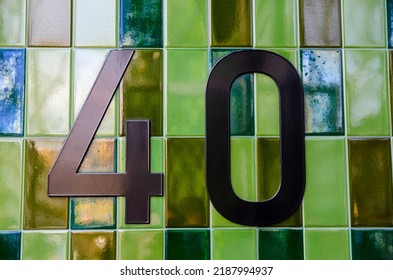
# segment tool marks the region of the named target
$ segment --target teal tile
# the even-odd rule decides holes
[[[27,232],[29,231],[23,233],[23,237],[22,258],[24,260],[68,260],[68,232]]]
[[[296,230],[292,229],[260,229],[259,232],[259,260],[304,260],[303,247],[303,229]]]
[[[393,231],[389,229],[367,229],[363,230],[351,229],[352,253],[352,258],[355,260],[393,260]]]
[[[210,260],[210,230],[167,230],[165,233],[165,260]]]
[[[21,233],[19,232],[0,232],[0,260],[19,260],[20,258],[21,237]]]
[[[164,256],[164,232],[160,230],[136,230],[132,231],[118,231],[119,240],[119,244],[118,259],[123,260],[162,260]]]
[[[391,48],[393,47],[393,1],[391,0],[387,0],[387,16],[388,38],[388,47]]]
[[[257,242],[256,233],[257,233],[255,229],[239,229],[234,230],[230,229],[225,229],[221,230],[212,230],[212,260],[257,260]]]

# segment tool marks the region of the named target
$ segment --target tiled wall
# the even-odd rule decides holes
[[[393,0],[119,0],[0,0],[0,259],[393,259],[392,129],[391,92],[393,29]],[[209,202],[205,182],[205,125],[204,92],[210,69],[219,58],[235,50],[250,48],[272,50],[289,59],[297,68],[304,82],[306,125],[306,191],[302,205],[290,218],[277,225],[261,228],[239,226],[223,218]],[[125,172],[125,153],[124,120],[132,118],[152,119],[151,171],[164,173],[164,197],[153,197],[151,205],[151,223],[147,225],[125,225],[125,198],[48,198],[47,175],[98,73],[108,51],[117,48],[133,48],[137,51],[79,172]],[[274,81],[261,74],[241,76],[234,83],[231,94],[231,134],[232,182],[236,193],[242,198],[254,201],[266,200],[274,195],[279,185],[279,153],[278,96]]]

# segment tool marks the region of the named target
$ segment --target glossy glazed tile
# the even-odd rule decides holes
[[[25,51],[22,49],[0,49],[0,135],[19,135],[23,134],[25,95]]]
[[[1,140],[0,143],[0,230],[15,230],[21,228],[21,219],[20,215],[22,208],[21,209],[22,191],[22,172],[23,168],[22,163],[22,140]]]
[[[229,230],[226,229],[222,230],[212,230],[211,237],[212,235],[212,260],[257,260],[257,240],[256,235],[257,233],[255,229],[237,230]]]
[[[347,260],[350,258],[349,245],[349,237],[348,230],[344,229],[305,229],[305,259],[310,260]]]
[[[78,47],[116,47],[116,14],[117,6],[116,1],[108,0],[76,0],[74,3],[74,45]]]
[[[393,47],[393,1],[391,0],[387,0],[387,22],[388,34],[387,32],[388,38],[388,47],[391,48]]]
[[[29,8],[28,12],[29,24],[28,28],[29,32],[29,37],[28,42],[29,46],[39,46],[66,47],[71,46],[71,10],[72,0],[28,0]]]
[[[339,0],[318,1],[308,0],[299,0],[300,26],[300,46],[317,47],[341,47],[341,1]]]
[[[165,260],[210,260],[210,230],[167,230],[165,233]]]
[[[190,0],[186,1],[166,0],[167,9],[167,36],[166,47],[207,47],[208,43],[208,30],[207,28],[208,22],[207,12],[208,0]]]
[[[208,53],[204,50],[168,50],[167,53],[167,112],[166,116],[167,126],[167,135],[176,136],[180,135],[185,136],[200,136],[205,134],[205,88],[208,75]]]
[[[382,48],[386,46],[386,40],[385,35],[386,31],[385,8],[386,4],[384,0],[375,0],[371,1],[367,0],[342,0],[343,4],[343,14],[344,18],[343,22],[344,28],[343,27],[344,35],[344,43],[346,47],[367,47]]]
[[[116,260],[116,233],[112,231],[106,231],[104,232],[71,232],[71,243],[70,258],[73,260]]]
[[[333,50],[301,50],[302,77],[304,86],[305,102],[305,131],[309,134],[344,134],[343,111],[342,69],[341,62],[341,52]]]
[[[19,260],[20,258],[21,233],[19,232],[0,232],[0,260]]]
[[[66,49],[61,49],[57,50],[51,49],[29,49],[27,53],[27,84],[26,103],[27,107],[26,114],[26,133],[29,135],[64,135],[68,133],[69,125],[70,79],[70,51]]]
[[[304,219],[306,227],[344,227],[348,226],[348,217],[346,171],[346,144],[344,139],[326,139],[321,138],[317,139],[306,139],[306,172],[307,176],[306,183],[306,189],[304,197]]]
[[[372,226],[393,226],[393,203],[392,180],[391,147],[389,138],[384,139],[349,139],[349,175],[351,223],[353,227]]]
[[[52,197],[48,197],[48,174],[62,145],[63,140],[57,139],[28,139],[25,143],[25,163],[24,186],[24,207],[23,214],[24,222],[23,229],[64,229],[68,228],[68,198]]]
[[[120,47],[156,47],[158,48],[163,46],[163,0],[120,0]]]
[[[159,136],[163,135],[163,54],[161,50],[137,50],[134,55],[130,64],[123,78],[121,99],[120,100],[120,134],[125,136],[125,124],[127,119],[149,119],[151,122],[151,136]]]
[[[257,47],[297,47],[297,0],[255,0],[255,24],[254,28],[255,34],[255,43]]]
[[[378,136],[390,134],[390,130],[389,99],[387,85],[387,59],[385,51],[367,50],[346,50],[345,57],[345,63],[346,99],[347,103],[346,108],[348,134],[353,136],[356,135],[374,135]]]
[[[25,33],[26,11],[26,0],[3,0],[0,6],[0,46],[25,46]]]
[[[386,229],[375,229],[359,230],[353,229],[351,231],[352,239],[352,258],[355,260],[393,260],[393,231]]]
[[[118,235],[119,241],[118,259],[125,260],[162,260],[164,256],[164,235],[163,231],[156,230],[152,231],[134,230],[136,231],[119,231]]]
[[[304,260],[303,247],[303,230],[281,229],[262,229],[258,231],[259,235],[259,260]]]
[[[68,232],[23,232],[22,260],[68,260]]]
[[[180,138],[170,138],[166,140],[165,187],[165,220],[166,227],[209,227],[209,201],[206,188],[205,175],[205,143],[204,139],[192,138],[194,139]]]
[[[211,0],[211,45],[215,47],[234,46],[245,46],[243,47],[251,46],[252,42],[251,29],[251,1],[247,0],[236,0],[232,1],[220,0]]]

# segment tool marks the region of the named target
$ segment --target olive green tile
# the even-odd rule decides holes
[[[305,259],[310,260],[347,260],[350,258],[349,245],[349,237],[348,230],[344,229],[305,229]]]
[[[134,231],[119,231],[118,234],[119,244],[118,259],[125,260],[162,260],[164,256],[164,232],[160,230],[153,230],[149,231],[141,230],[136,230]]]
[[[63,229],[68,228],[68,198],[52,197],[48,197],[48,174],[53,164],[62,145],[63,140],[57,139],[28,139],[25,143],[25,163],[24,186],[24,208],[23,212],[24,222],[24,229]]]
[[[28,135],[67,135],[69,127],[70,82],[70,51],[66,49],[29,49],[27,52],[27,84],[26,103],[27,107],[26,112],[26,129]]]
[[[297,0],[255,0],[255,28],[254,26],[255,34],[255,45],[258,47],[297,47]]]
[[[25,46],[25,32],[26,10],[26,0],[2,0],[0,7],[0,46]]]
[[[342,43],[341,42],[341,1],[339,0],[313,1],[315,0],[300,0],[299,3],[300,25],[300,46],[325,47],[340,47]]]
[[[167,114],[167,135],[175,136],[199,136],[205,134],[205,89],[208,76],[208,52],[204,50],[167,50],[167,106],[166,110]]]
[[[112,231],[103,231],[101,232],[71,232],[71,242],[70,259],[75,260],[116,260],[116,233]]]
[[[137,50],[134,55],[130,64],[123,78],[121,99],[120,100],[120,134],[125,136],[125,124],[127,119],[149,119],[151,122],[151,135],[156,136],[163,135],[163,55],[161,50]]]
[[[29,46],[43,46],[64,47],[71,46],[71,17],[72,9],[71,11],[72,0],[28,0],[29,8],[28,12],[29,26],[28,28],[29,32],[28,42]]]
[[[165,232],[165,260],[210,260],[210,230],[169,230]]]
[[[166,227],[209,227],[209,201],[206,188],[205,176],[205,143],[204,139],[198,138],[186,139],[188,138],[169,138],[166,143],[165,184],[165,221]]]
[[[374,135],[378,136],[390,134],[390,129],[389,100],[387,84],[387,59],[385,51],[365,50],[345,50],[345,79],[346,99],[347,103],[346,108],[348,135]]]
[[[219,47],[230,46],[252,46],[251,25],[252,20],[251,17],[251,1],[247,0],[235,0],[231,1],[223,0],[211,0],[211,45]]]
[[[166,47],[207,47],[208,43],[207,26],[207,10],[208,0],[188,0],[186,1],[166,0],[167,9],[166,7],[167,15],[167,38]]]
[[[19,260],[20,258],[21,237],[21,233],[19,232],[0,232],[0,260]]]
[[[255,229],[237,229],[233,230],[229,229],[222,230],[213,230],[211,236],[212,234],[212,260],[257,260],[257,242],[256,233],[257,233]]]
[[[304,260],[303,237],[303,229],[261,229],[258,236],[259,242],[259,260]]]
[[[306,172],[307,176],[306,183],[306,189],[304,197],[304,219],[306,227],[344,227],[348,226],[347,198],[346,167],[346,144],[344,139],[306,139]]]
[[[386,46],[386,23],[385,8],[386,4],[384,0],[375,0],[371,1],[367,0],[342,0],[343,6],[344,43],[346,47],[380,47],[382,48]]]
[[[68,260],[68,232],[29,232],[27,231],[23,233],[22,250],[22,260]]]
[[[372,226],[393,226],[393,203],[392,180],[391,147],[389,138],[384,139],[349,139],[349,176],[351,223],[353,227]]]
[[[357,260],[393,260],[393,231],[390,229],[371,229],[363,230],[351,229],[352,253],[352,259]]]
[[[22,182],[22,172],[23,168],[22,163],[22,140],[3,140],[0,140],[0,230],[15,230],[21,228],[21,214]]]

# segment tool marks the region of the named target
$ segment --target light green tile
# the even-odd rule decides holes
[[[348,230],[344,229],[323,229],[319,230],[315,229],[305,229],[305,251],[307,260],[347,260],[350,258],[349,247],[349,237]]]
[[[256,260],[258,247],[255,229],[239,230],[212,230],[212,259],[217,260]]]
[[[26,0],[2,0],[0,6],[0,45],[9,46],[25,46],[25,32],[26,10]]]
[[[24,232],[22,242],[22,260],[68,260],[68,232]]]
[[[152,231],[146,231],[141,230],[137,231],[119,231],[118,234],[119,236],[118,259],[125,260],[163,260],[163,252],[164,242],[163,231],[154,230]]]

